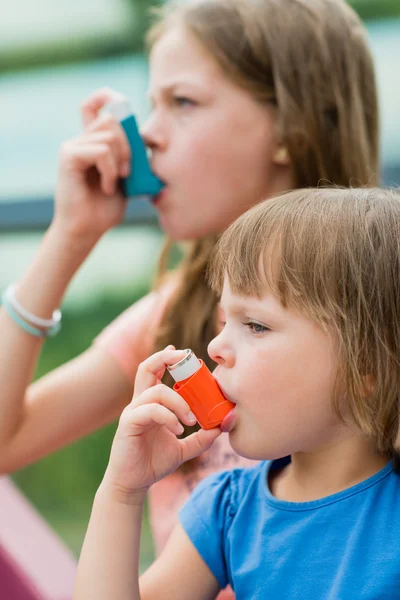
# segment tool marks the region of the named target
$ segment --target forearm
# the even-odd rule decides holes
[[[15,293],[17,299],[23,307],[36,316],[47,319],[51,318],[53,311],[59,306],[71,279],[92,248],[87,242],[74,243],[53,225],[47,232],[33,261],[22,279],[18,282]],[[0,450],[15,432],[23,415],[23,403],[26,389],[32,378],[43,340],[24,331],[10,317],[2,306],[0,310],[0,413],[2,417],[0,421]]]
[[[96,430],[119,417],[123,409],[132,399],[132,385],[116,363],[107,353],[96,347],[91,347],[88,351],[48,374],[29,386],[25,396],[23,415],[13,433],[3,443],[0,449],[0,473],[9,473],[19,469]]]
[[[139,568],[140,540],[144,498],[143,496],[135,500],[112,490],[103,483],[97,492],[92,511],[79,562],[74,595],[74,600],[136,600],[140,600],[139,581]]]

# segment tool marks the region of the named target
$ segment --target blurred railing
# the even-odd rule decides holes
[[[53,199],[49,197],[41,199],[36,198],[5,202],[0,202],[0,232],[7,233],[26,231],[38,231],[45,230],[50,223],[53,215]],[[125,225],[133,225],[154,224],[156,221],[156,212],[149,201],[144,198],[138,198],[128,202],[127,210],[124,221]],[[391,187],[400,187],[400,165],[383,166],[383,179],[384,185]]]
[[[383,181],[385,186],[392,187],[400,187],[400,165],[392,165],[383,168]]]
[[[45,230],[50,223],[53,215],[53,198],[47,198],[40,199],[36,198],[28,199],[6,202],[0,202],[0,233],[9,233],[25,231],[38,231]],[[139,198],[129,201],[124,221],[124,224],[130,225],[135,224],[139,225],[148,224],[154,224],[156,221],[156,213],[150,202],[144,198]]]

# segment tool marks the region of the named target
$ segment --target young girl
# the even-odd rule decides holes
[[[172,241],[189,241],[186,257],[178,270],[106,329],[86,353],[29,386],[42,340],[22,330],[3,309],[0,315],[1,344],[0,355],[0,470],[7,473],[37,459],[117,418],[131,398],[137,367],[148,355],[172,342],[177,348],[191,347],[197,355],[212,365],[205,348],[218,331],[217,296],[205,284],[204,274],[216,237],[237,217],[265,197],[291,189],[332,182],[342,186],[374,185],[379,179],[377,107],[373,68],[363,26],[344,0],[256,0],[201,0],[176,4],[167,3],[150,34],[150,71],[149,94],[154,107],[142,131],[145,141],[152,152],[152,169],[167,185],[154,202],[162,227]],[[116,187],[117,178],[128,174],[130,153],[123,131],[110,116],[97,116],[102,105],[115,97],[111,91],[105,90],[95,93],[82,107],[85,129],[82,135],[65,143],[61,152],[54,220],[29,271],[15,288],[14,297],[29,314],[48,319],[59,305],[71,278],[104,233],[122,219],[126,204]],[[176,513],[192,487],[209,472],[246,463],[232,451],[225,438],[219,438],[210,450],[153,487],[149,496],[156,549],[161,550],[176,520]]]
[[[238,219],[222,236],[209,271],[212,287],[221,294],[224,329],[209,345],[209,354],[217,364],[214,375],[225,396],[237,406],[222,423],[234,451],[245,457],[265,460],[251,469],[241,468],[214,474],[200,484],[180,513],[180,520],[159,559],[137,582],[141,516],[145,493],[152,484],[209,447],[220,436],[220,430],[200,431],[182,440],[177,438],[184,424],[191,424],[189,407],[175,391],[157,383],[161,371],[182,358],[182,352],[169,347],[147,359],[138,369],[133,400],[121,416],[104,479],[97,493],[79,567],[74,599],[210,599],[230,582],[237,598],[388,600],[398,597],[400,574],[399,526],[400,477],[396,472],[400,442],[400,194],[377,190],[311,189],[293,192],[262,203]]]

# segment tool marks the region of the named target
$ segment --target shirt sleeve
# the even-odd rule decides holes
[[[95,346],[102,348],[114,357],[129,380],[134,383],[138,365],[150,355],[153,348],[156,332],[169,299],[173,290],[172,286],[166,284],[164,287],[145,296],[126,310],[97,336],[94,341]]]
[[[228,585],[229,579],[228,572],[229,568],[226,562],[225,542],[234,513],[234,508],[232,504],[232,471],[224,471],[209,476],[198,485],[179,513],[179,519],[181,524],[195,547],[217,580],[222,590]]]

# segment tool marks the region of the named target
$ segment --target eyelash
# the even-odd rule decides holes
[[[252,335],[260,335],[268,331],[270,331],[268,327],[265,326],[255,322],[250,321],[248,322],[244,322],[243,325],[244,325],[248,328]]]
[[[265,326],[255,322],[250,321],[248,322],[242,322],[243,325],[250,331],[252,335],[256,335],[254,336],[260,335],[270,330],[269,328]],[[222,329],[225,327],[226,323],[225,321],[220,321],[220,325]],[[261,328],[257,331],[256,328]]]
[[[175,104],[180,107],[189,106],[193,106],[196,104],[195,101],[187,97],[183,96],[176,96],[173,98]]]

